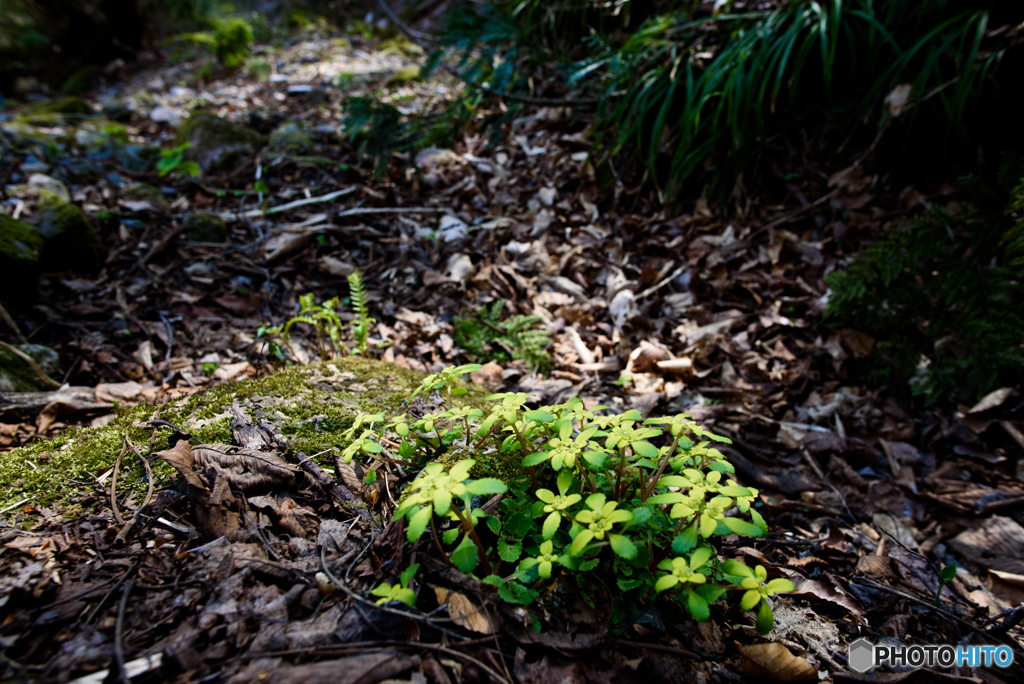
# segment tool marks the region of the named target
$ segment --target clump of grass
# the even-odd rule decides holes
[[[866,122],[883,126],[889,121],[884,98],[898,85],[911,85],[911,104],[903,119],[909,126],[924,108],[939,118],[951,138],[959,135],[970,105],[999,53],[984,44],[989,13],[946,0],[915,2],[908,0],[792,0],[767,11],[707,13],[698,3],[643,17],[633,3],[615,3],[615,11],[585,0],[559,5],[558,11],[544,3],[491,1],[480,11],[467,9],[452,14],[441,54],[452,56],[465,79],[500,93],[528,96],[533,78],[556,84],[559,70],[565,77],[558,87],[568,93],[597,93],[597,122],[592,126],[598,151],[620,168],[642,172],[671,198],[686,182],[703,182],[726,194],[754,152],[767,140],[806,121],[835,122],[850,130]]]

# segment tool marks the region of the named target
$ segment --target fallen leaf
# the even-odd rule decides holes
[[[434,591],[439,604],[447,604],[448,613],[457,624],[465,628],[478,633],[488,635],[494,632],[493,625],[487,616],[484,609],[479,608],[471,601],[462,594],[439,587],[434,587]]]
[[[739,647],[742,671],[748,679],[767,679],[784,682],[801,681],[818,681],[818,672],[805,658],[793,655],[782,643],[773,642]]]
[[[1005,387],[996,390],[988,394],[969,410],[968,414],[980,413],[997,407],[1003,404],[1015,391],[1013,387]]]

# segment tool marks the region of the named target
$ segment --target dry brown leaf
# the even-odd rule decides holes
[[[97,402],[110,403],[117,402],[130,405],[139,402],[142,398],[143,386],[139,383],[132,381],[119,383],[101,383],[96,386],[95,395]]]
[[[749,679],[767,679],[786,682],[801,681],[818,681],[818,672],[805,658],[793,655],[782,643],[772,642],[773,643],[756,644],[740,647],[742,672]]]
[[[1006,387],[995,390],[984,397],[967,412],[970,414],[980,413],[997,407],[1003,404],[1015,391],[1013,387]]]
[[[471,601],[462,594],[438,587],[434,587],[434,591],[439,604],[447,604],[448,612],[457,625],[478,633],[488,635],[494,632],[493,624],[489,619],[484,609],[479,608]]]
[[[184,440],[179,440],[172,448],[155,453],[155,456],[161,458],[177,470],[182,477],[190,484],[201,489],[208,489],[208,485],[193,470],[194,458],[190,445]]]
[[[198,470],[205,480],[212,482],[221,477],[226,478],[233,488],[243,492],[278,487],[305,489],[312,484],[308,475],[299,468],[288,463],[281,457],[276,454],[220,444],[208,444],[195,447],[191,452]]]
[[[884,578],[893,578],[897,576],[892,572],[891,559],[885,556],[880,556],[873,554],[860,557],[857,562],[856,571],[875,577]]]

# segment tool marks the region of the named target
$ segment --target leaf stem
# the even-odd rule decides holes
[[[644,503],[648,499],[653,492],[656,484],[663,474],[678,444],[678,437],[675,437],[669,449],[660,461],[659,466],[656,472],[649,482],[648,486],[642,487],[641,499]]]
[[[435,545],[445,563],[450,567],[454,567],[454,565],[450,559],[449,555],[444,550],[437,533],[433,516],[432,514],[430,522],[430,528],[432,533],[432,537]]]
[[[479,552],[479,556],[486,576],[492,574],[492,570],[489,562],[487,558],[485,548],[478,536],[473,525],[462,513],[457,506],[451,506],[451,510],[457,516],[477,547]]]

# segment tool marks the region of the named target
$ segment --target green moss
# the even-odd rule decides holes
[[[38,274],[40,253],[43,247],[44,240],[38,230],[29,224],[12,218],[0,212],[0,288],[7,289],[16,286],[23,290],[28,281],[33,281]]]
[[[85,214],[75,205],[61,200],[53,195],[43,199],[39,206],[36,219],[38,229],[46,241],[42,254],[42,264],[47,270],[58,271],[73,271],[80,274],[91,275],[97,273],[101,266],[98,241],[94,230]]]
[[[270,148],[275,151],[296,154],[302,154],[311,151],[313,147],[313,142],[304,126],[297,122],[289,121],[281,125],[270,134],[269,141]]]
[[[214,214],[198,213],[191,213],[183,219],[183,225],[188,228],[187,235],[190,240],[201,242],[218,243],[223,243],[228,236],[228,232],[225,222]]]
[[[115,463],[125,434],[145,456],[166,448],[170,430],[149,428],[148,423],[155,415],[189,432],[204,443],[233,443],[230,427],[230,406],[237,400],[255,420],[266,420],[280,428],[289,441],[289,451],[315,454],[348,446],[342,436],[358,413],[384,412],[390,417],[403,413],[403,403],[420,384],[424,375],[386,363],[357,357],[345,357],[323,365],[287,368],[262,378],[216,386],[158,407],[142,405],[119,411],[115,420],[103,427],[67,431],[51,439],[37,442],[0,456],[0,509],[27,498],[35,505],[51,505],[64,512],[81,497],[80,488],[91,491],[95,476]],[[509,477],[516,472],[520,458],[509,454],[510,464],[496,456],[481,462],[479,476]],[[120,481],[142,494],[147,486],[137,457],[126,460]],[[469,391],[462,399],[481,407],[488,392],[477,386],[464,385]],[[155,476],[163,486],[175,478],[170,468],[158,460],[153,462]],[[462,453],[456,460],[472,456]]]
[[[180,125],[176,138],[176,145],[192,144],[186,151],[186,156],[189,160],[197,162],[204,170],[213,172],[232,171],[240,167],[251,154],[265,145],[265,139],[259,133],[240,124],[233,123],[210,112],[195,111]]]
[[[69,120],[78,120],[84,117],[95,116],[97,112],[89,103],[78,97],[71,96],[56,100],[34,103],[25,107],[24,111],[25,115],[35,115],[52,113],[62,115]]]

